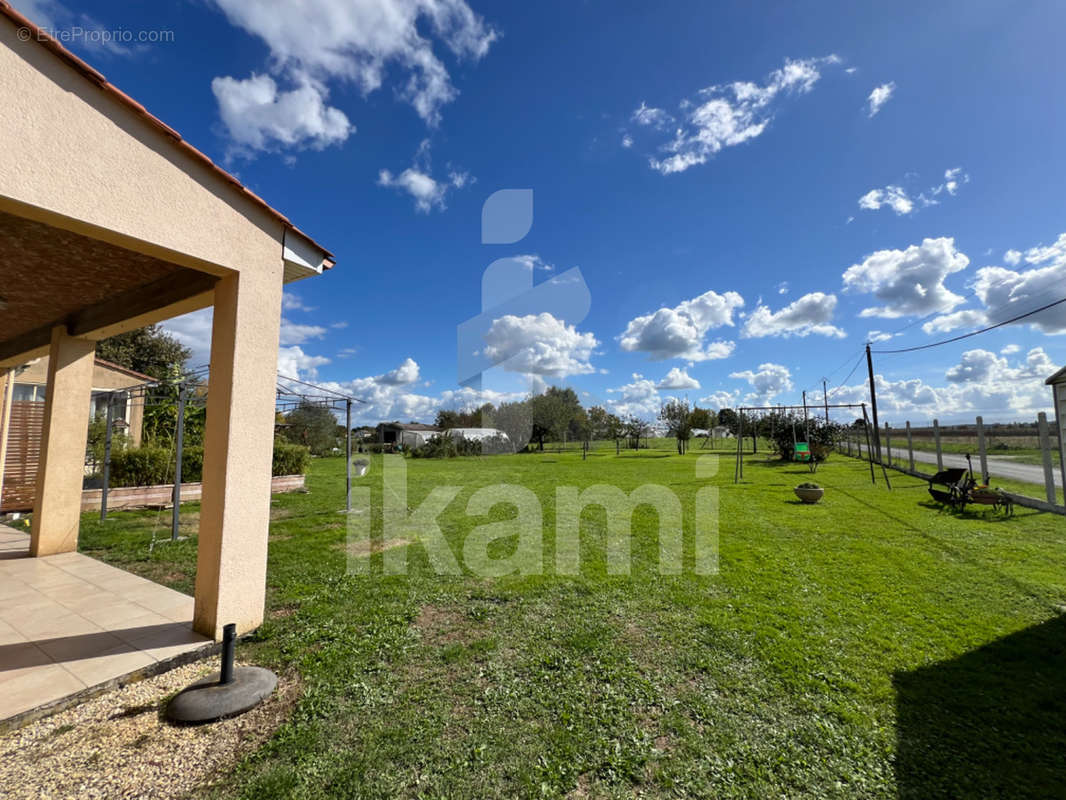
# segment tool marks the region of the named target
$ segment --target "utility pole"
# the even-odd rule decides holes
[[[805,438],[808,443],[810,442],[809,432],[808,411],[806,396],[806,391],[802,391],[803,403]]]
[[[881,464],[881,451],[876,398],[875,389],[875,382],[871,351],[869,343],[867,343],[865,348],[868,367],[871,401],[872,422],[873,430],[873,443],[877,461]]]
[[[825,414],[825,420],[828,425],[829,421],[828,401],[827,394],[827,379],[823,378],[822,380],[823,384],[823,395]]]

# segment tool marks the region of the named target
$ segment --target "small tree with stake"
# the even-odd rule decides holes
[[[672,399],[662,406],[659,416],[660,420],[666,423],[669,434],[677,439],[678,454],[683,455],[686,451],[688,442],[692,435],[691,410],[687,401]]]

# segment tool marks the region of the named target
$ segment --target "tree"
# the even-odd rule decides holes
[[[96,356],[100,358],[161,380],[183,369],[191,351],[157,325],[151,325],[144,328],[120,334],[98,342],[96,348]]]
[[[674,436],[677,441],[678,453],[683,456],[692,433],[692,426],[691,422],[692,412],[687,401],[672,399],[662,406],[659,416],[660,420],[666,423],[669,435]]]
[[[690,417],[690,424],[692,428],[709,430],[716,426],[717,422],[715,413],[709,409],[704,409],[697,406],[692,409]]]
[[[502,403],[495,411],[495,422],[498,429],[506,433],[516,451],[523,450],[530,440],[533,427],[532,418],[532,404],[529,400],[516,402]]]
[[[739,416],[736,411],[730,408],[722,408],[717,413],[717,418],[718,424],[725,426],[735,436],[739,428]]]
[[[634,415],[628,416],[623,425],[623,433],[632,449],[639,449],[640,445],[640,439],[647,437],[650,431],[650,426],[648,422]]]
[[[603,407],[595,406],[587,410],[588,421],[591,439],[608,440],[622,438],[624,425],[621,420],[615,415],[608,412]]]
[[[302,402],[299,406],[285,416],[285,426],[282,430],[282,436],[289,441],[306,446],[316,455],[327,455],[338,445],[338,438],[343,432],[343,426],[338,425],[335,416],[330,409],[307,402]]]

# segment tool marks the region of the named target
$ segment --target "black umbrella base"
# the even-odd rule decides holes
[[[239,715],[256,706],[272,694],[277,684],[277,675],[262,667],[239,667],[234,670],[232,683],[219,684],[220,673],[216,673],[188,686],[172,699],[167,707],[166,716],[170,721],[188,724],[205,723]]]

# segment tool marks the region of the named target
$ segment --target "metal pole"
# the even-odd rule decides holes
[[[873,452],[871,447],[870,430],[870,424],[865,403],[862,406],[864,422],[864,427],[866,438],[867,453],[872,483],[876,484],[875,474],[873,464]],[[860,455],[861,453],[861,442],[860,444]]]
[[[808,413],[806,397],[806,393],[805,389],[802,393],[803,399],[804,422],[805,424],[805,438],[808,443],[810,442],[809,432]]]
[[[911,472],[915,472],[915,466],[912,433],[910,421],[906,421],[906,430],[908,450],[908,456],[909,468]]]
[[[735,482],[736,484],[743,475],[743,461],[742,457],[743,445],[743,410],[741,409],[738,415],[737,448],[735,474]]]
[[[223,632],[223,637],[221,657],[221,664],[219,684],[224,685],[232,683],[234,679],[233,675],[234,671],[236,628],[235,622],[224,625]]]
[[[1047,502],[1054,506],[1057,500],[1054,480],[1050,446],[1050,440],[1048,420],[1045,412],[1038,412],[1038,432],[1041,449]]]
[[[875,381],[870,346],[868,343],[865,348],[868,367],[871,401],[871,408],[873,428],[874,445],[876,452],[876,458],[880,464],[881,458],[881,454],[880,437],[878,427],[878,418],[875,387]]]
[[[884,424],[885,436],[886,459],[889,466],[893,465],[892,464],[891,437],[890,430],[890,426],[887,422]]]
[[[175,471],[172,501],[171,541],[177,541],[179,537],[180,509],[181,497],[183,451],[183,433],[186,402],[186,384],[180,383],[179,388],[175,435]]]
[[[944,469],[943,462],[939,424],[937,419],[933,419],[933,424],[934,435],[937,463],[937,467],[938,473]]]
[[[109,484],[113,419],[114,393],[110,392],[107,397],[105,440],[103,462],[100,522],[106,521],[107,517]]]
[[[351,513],[351,414],[352,402],[350,398],[346,400],[346,511]]]
[[[986,440],[984,432],[983,419],[981,416],[976,416],[976,427],[978,442],[979,455],[982,478],[982,484],[988,485],[990,478],[988,469]]]
[[[827,380],[823,378],[823,395],[825,415],[825,420],[828,425],[829,422],[829,411],[828,407],[827,384]]]

